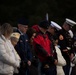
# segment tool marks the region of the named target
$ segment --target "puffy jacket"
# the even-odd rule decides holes
[[[0,35],[0,74],[4,74],[8,75],[9,74],[13,74],[15,68],[19,67],[20,61],[20,59],[14,48],[9,39],[7,39],[2,35]]]

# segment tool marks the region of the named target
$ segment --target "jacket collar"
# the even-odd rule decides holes
[[[6,39],[4,35],[0,35],[2,39],[6,42],[7,39]]]
[[[22,35],[24,34],[18,29],[19,33]]]

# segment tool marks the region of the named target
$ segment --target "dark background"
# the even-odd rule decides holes
[[[1,24],[5,22],[10,22],[13,26],[17,26],[17,20],[21,17],[25,17],[29,19],[29,25],[32,26],[34,24],[36,24],[41,20],[45,19],[45,16],[47,12],[49,15],[49,21],[53,20],[54,21],[58,23],[60,25],[62,25],[65,20],[65,18],[69,18],[75,21],[76,21],[76,0],[0,0],[0,22]]]

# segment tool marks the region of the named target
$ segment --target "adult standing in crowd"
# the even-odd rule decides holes
[[[19,68],[20,64],[20,58],[16,56],[18,56],[18,55],[15,50],[9,38],[10,38],[10,36],[13,31],[13,30],[12,26],[8,23],[4,23],[1,27],[0,32],[0,75],[13,75],[14,72],[16,68]]]
[[[73,42],[73,49],[75,53],[75,57],[74,57],[72,62],[75,66],[73,66],[72,70],[71,75],[76,75],[76,31],[74,28],[73,33],[74,33]]]
[[[21,58],[21,65],[19,71],[19,75],[29,75],[28,72],[29,74],[28,66],[32,65],[31,64],[31,61],[32,55],[28,41],[28,37],[26,33],[28,29],[28,24],[25,18],[21,18],[20,20],[19,18],[18,24],[18,28],[19,28],[17,32],[19,32],[21,35],[17,44],[15,47],[15,48],[20,56]]]
[[[62,29],[61,26],[59,26],[56,22],[52,21],[51,21],[50,25],[47,31],[47,33],[49,37],[49,38],[52,42],[52,47],[54,54],[55,59],[59,60],[58,61],[56,66],[57,74],[58,75],[65,75],[63,70],[63,66],[66,65],[66,62],[63,57],[59,48],[61,47],[58,45],[58,39],[57,32]]]
[[[11,42],[14,47],[16,46],[20,36],[20,34],[16,32],[15,32],[11,34],[10,38]],[[12,75],[18,75],[19,71],[18,68],[16,68],[14,74]],[[20,60],[21,60],[19,56],[17,56]],[[17,52],[17,54],[18,54],[18,53]]]
[[[39,25],[40,32],[38,34],[34,39],[34,46],[37,53],[39,59],[41,63],[41,74],[44,75],[42,74],[49,75],[56,75],[56,71],[55,73],[56,69],[54,65],[58,62],[56,61],[58,60],[54,59],[53,54],[51,47],[51,41],[49,39],[47,33],[46,35],[47,28],[48,30],[49,25],[48,21],[44,21],[46,20],[42,21],[41,21]]]
[[[58,27],[56,26],[57,24],[55,22],[51,21],[50,24],[49,29],[48,27],[47,34],[48,36],[50,41],[52,42],[51,47],[52,51],[54,55],[54,58],[57,60],[58,60],[57,57],[57,55],[54,43],[55,43],[55,39],[57,38],[56,32]],[[55,68],[54,72],[57,73],[56,65],[58,64],[54,65],[55,66],[54,70]],[[57,62],[58,62],[59,61],[57,61]]]
[[[66,18],[66,20],[62,26],[62,28],[58,33],[59,43],[57,43],[61,46],[60,47],[62,54],[66,61],[67,65],[63,67],[65,74],[65,75],[69,75],[70,67],[70,62],[74,55],[73,53],[74,53],[72,49],[72,40],[70,35],[68,31],[70,30],[72,26],[76,24],[75,22],[71,20]]]
[[[17,25],[18,29],[14,31],[20,33],[21,34],[25,34],[28,29],[28,23],[29,23],[28,19],[27,19],[23,17],[19,19],[18,18]]]
[[[73,49],[76,55],[76,29],[74,29],[73,32]]]
[[[38,68],[38,61],[39,63],[37,55],[34,48],[33,41],[33,40],[36,36],[36,32],[33,28],[29,28],[26,33],[28,35],[29,43],[31,49],[32,55],[32,59],[31,63],[32,62],[30,67],[29,65],[30,75],[39,75]]]

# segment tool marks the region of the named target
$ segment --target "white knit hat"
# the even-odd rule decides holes
[[[20,34],[16,32],[12,33],[10,37],[14,37],[18,39],[20,38]]]

